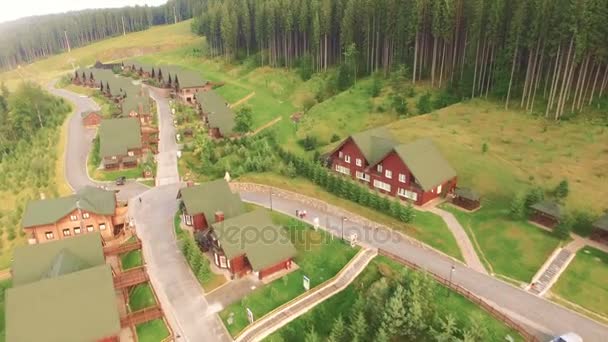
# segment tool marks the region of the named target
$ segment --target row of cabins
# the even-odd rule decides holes
[[[202,236],[205,247],[211,255],[214,263],[219,268],[229,270],[233,277],[240,277],[253,272],[261,279],[268,277],[277,272],[291,268],[296,251],[284,229],[273,222],[268,212],[264,210],[247,211],[238,193],[233,193],[225,180],[221,179],[199,185],[191,185],[180,190],[178,194],[182,223],[194,230],[196,236]]]
[[[74,84],[98,89],[103,94],[111,101],[117,104],[119,110],[112,119],[105,119],[97,112],[90,112],[82,113],[83,124],[88,127],[99,127],[100,151],[103,169],[114,169],[136,167],[144,154],[149,151],[156,154],[158,150],[158,129],[152,126],[152,104],[148,90],[140,85],[136,85],[128,78],[118,76],[108,69],[92,69],[80,69],[76,71],[72,80]]]
[[[167,65],[150,65],[133,61],[125,61],[123,64],[123,70],[128,73],[135,73],[140,77],[148,80],[162,88],[171,89],[175,97],[183,103],[189,105],[194,106],[199,112],[204,123],[208,128],[210,137],[217,138],[228,137],[234,134],[235,118],[235,114],[223,97],[213,90],[214,83],[202,79],[196,72],[175,66]]]
[[[417,205],[423,205],[436,198],[453,193],[456,188],[457,182],[456,172],[435,146],[431,140],[427,139],[418,140],[408,144],[400,144],[386,128],[381,127],[361,132],[350,136],[339,144],[329,155],[328,163],[336,173],[347,176],[370,187],[382,193],[415,203]]]
[[[67,341],[118,342],[120,337],[121,323],[119,305],[123,305],[117,299],[111,266],[106,264],[100,234],[89,234],[82,236],[46,244],[22,246],[15,249],[11,270],[12,276],[12,287],[6,291],[6,340],[13,342],[50,341]]]

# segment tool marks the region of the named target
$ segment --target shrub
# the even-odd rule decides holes
[[[521,194],[517,194],[513,199],[511,202],[510,209],[510,214],[512,218],[512,219],[517,220],[523,219],[525,215],[526,210],[525,209],[525,199],[523,195]]]
[[[484,154],[488,152],[489,148],[488,144],[485,141],[482,145],[482,153]]]
[[[379,96],[382,89],[382,80],[379,74],[375,74],[373,78],[373,80],[369,88],[369,93],[372,98],[375,98]]]
[[[403,222],[408,223],[413,221],[415,215],[414,210],[412,205],[408,202],[407,206],[401,206],[401,208],[399,214],[399,219]]]
[[[585,237],[591,235],[593,229],[592,225],[595,219],[590,213],[582,211],[575,211],[572,215],[572,230],[577,234]]]
[[[330,141],[333,142],[331,143],[336,142],[340,140],[340,136],[334,133],[331,138]]]
[[[400,115],[408,115],[409,111],[407,106],[407,102],[403,96],[399,95],[394,95],[392,99],[392,105],[394,110]]]
[[[538,187],[534,187],[528,191],[525,197],[524,203],[526,209],[530,208],[533,205],[544,200],[544,191],[542,188]]]
[[[417,103],[417,107],[419,115],[420,114],[425,114],[430,112],[433,110],[431,102],[431,97],[430,93],[427,92],[427,93],[421,96]]]
[[[313,72],[312,59],[310,55],[306,55],[300,59],[298,71],[298,73],[302,79],[302,80],[306,81],[310,79],[312,76]]]
[[[568,181],[564,178],[557,186],[554,190],[554,195],[556,198],[563,199],[567,197],[569,193],[569,186]]]
[[[234,129],[238,132],[243,133],[251,131],[253,123],[252,110],[250,106],[245,105],[240,108],[237,112],[235,118],[235,125]]]
[[[554,232],[555,236],[562,240],[566,240],[570,235],[570,233],[572,229],[572,223],[573,225],[572,217],[568,215],[564,215],[564,216],[554,230]]]
[[[305,149],[303,150],[310,151],[314,150],[317,148],[318,144],[317,138],[313,136],[308,135],[303,139],[299,140],[298,143]]]

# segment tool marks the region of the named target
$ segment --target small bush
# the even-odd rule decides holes
[[[555,236],[562,240],[565,240],[569,238],[573,223],[572,218],[572,217],[568,215],[565,215],[560,222],[556,227],[554,231]]]
[[[332,143],[335,142],[339,141],[341,139],[339,135],[335,134],[333,134],[330,140]]]
[[[317,138],[313,136],[308,135],[303,139],[299,140],[298,143],[305,149],[303,150],[310,151],[314,150],[317,148],[318,144]]]
[[[433,109],[431,101],[431,97],[430,93],[427,93],[420,97],[420,98],[417,103],[417,107],[419,115],[420,114],[425,114],[431,112]]]
[[[488,152],[489,148],[488,144],[485,141],[482,145],[482,153],[484,154]]]
[[[554,196],[560,199],[563,199],[567,197],[569,193],[569,186],[568,181],[565,179],[558,184],[554,190]]]

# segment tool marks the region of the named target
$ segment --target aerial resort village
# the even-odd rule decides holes
[[[450,341],[603,342],[608,341],[608,66],[607,62],[608,4],[607,0],[543,1],[292,0],[170,0],[163,3],[125,1],[121,9],[97,0],[83,1],[75,12],[66,1],[53,3],[52,10],[31,2],[0,5],[0,299],[0,342],[184,342]],[[24,6],[40,9],[34,13],[17,11]]]

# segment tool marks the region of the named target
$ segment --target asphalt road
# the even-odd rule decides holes
[[[129,180],[124,186],[117,186],[112,182],[100,182],[92,180],[87,173],[87,158],[92,146],[92,142],[96,133],[95,129],[85,128],[82,122],[81,113],[90,110],[97,110],[100,108],[93,100],[86,96],[74,93],[64,89],[58,89],[54,87],[55,82],[53,82],[47,87],[50,92],[67,100],[73,105],[74,111],[69,118],[68,136],[64,163],[65,177],[72,189],[76,191],[86,186],[102,186],[114,190],[118,190],[118,196],[119,200],[127,200],[132,197],[142,193],[149,188],[133,180]]]
[[[160,139],[159,148],[159,152],[156,157],[157,161],[157,172],[156,185],[159,186],[179,182],[179,176],[177,164],[177,155],[178,147],[175,139],[176,133],[169,105],[167,98],[160,96],[151,90],[149,95],[156,101],[159,120]]]
[[[383,231],[375,231],[345,220],[344,227],[344,236],[348,237],[355,232],[358,236],[359,240],[377,248],[386,250],[437,274],[442,274],[448,279],[452,265],[454,266],[453,281],[486,300],[492,305],[522,324],[526,325],[539,337],[540,341],[548,341],[551,337],[568,332],[575,332],[582,336],[586,342],[600,342],[608,340],[608,327],[564,308],[549,301],[531,294],[491,276],[480,273],[460,263],[453,263],[452,260],[432,250],[422,248],[410,243],[398,235]],[[338,236],[342,235],[342,218],[332,213],[322,212],[299,202],[283,198],[273,197],[272,203],[273,209],[294,216],[297,209],[307,211],[306,220],[312,224],[315,217],[319,217],[321,224]],[[269,207],[269,192],[240,192],[242,200],[264,206]]]

